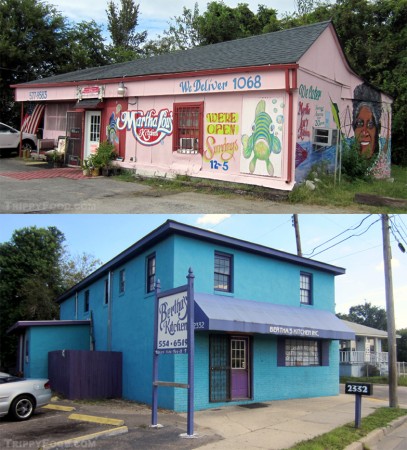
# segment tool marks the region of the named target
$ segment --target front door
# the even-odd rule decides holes
[[[84,159],[88,158],[91,154],[95,153],[98,147],[100,142],[101,124],[101,111],[86,111],[85,116],[85,133],[84,148],[85,146],[84,155]]]
[[[250,358],[249,354],[250,344],[249,337],[244,336],[242,337],[225,335],[211,335],[210,342],[210,402],[219,402],[251,398],[250,381]]]
[[[237,399],[248,398],[250,397],[249,382],[249,373],[248,350],[248,338],[242,337],[237,338],[232,338],[230,347],[231,355],[231,399]]]

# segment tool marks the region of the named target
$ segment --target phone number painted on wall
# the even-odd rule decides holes
[[[47,91],[30,91],[29,94],[29,100],[46,100],[47,98]]]

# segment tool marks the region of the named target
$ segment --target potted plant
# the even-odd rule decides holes
[[[88,158],[88,162],[91,176],[95,177],[100,175],[101,165],[97,153],[93,154],[91,154]]]
[[[84,159],[81,165],[83,171],[83,175],[88,176],[90,176],[91,167],[90,166],[89,161],[88,159]]]
[[[57,150],[53,150],[46,152],[46,158],[49,166],[52,167],[62,167],[64,160],[64,153],[62,153]]]
[[[102,170],[102,174],[106,176],[111,175],[112,171],[112,162],[117,156],[114,144],[107,141],[100,142],[100,144],[95,155],[95,157],[99,166]]]

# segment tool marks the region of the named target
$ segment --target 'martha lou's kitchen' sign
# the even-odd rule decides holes
[[[133,135],[138,142],[143,145],[150,146],[156,145],[166,137],[172,134],[173,130],[173,112],[168,109],[161,109],[158,113],[155,109],[151,109],[144,112],[143,110],[127,111],[122,111],[117,120],[117,126],[118,130],[123,130],[132,131]]]

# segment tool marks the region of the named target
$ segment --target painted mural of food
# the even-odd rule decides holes
[[[265,162],[268,174],[273,177],[274,171],[274,167],[270,160],[270,156],[272,153],[279,154],[281,151],[281,143],[274,133],[274,125],[270,116],[266,111],[266,105],[265,100],[260,100],[256,107],[255,118],[252,128],[252,135],[242,135],[243,152],[244,158],[248,159],[252,157],[249,167],[250,173],[254,173],[258,159]]]

